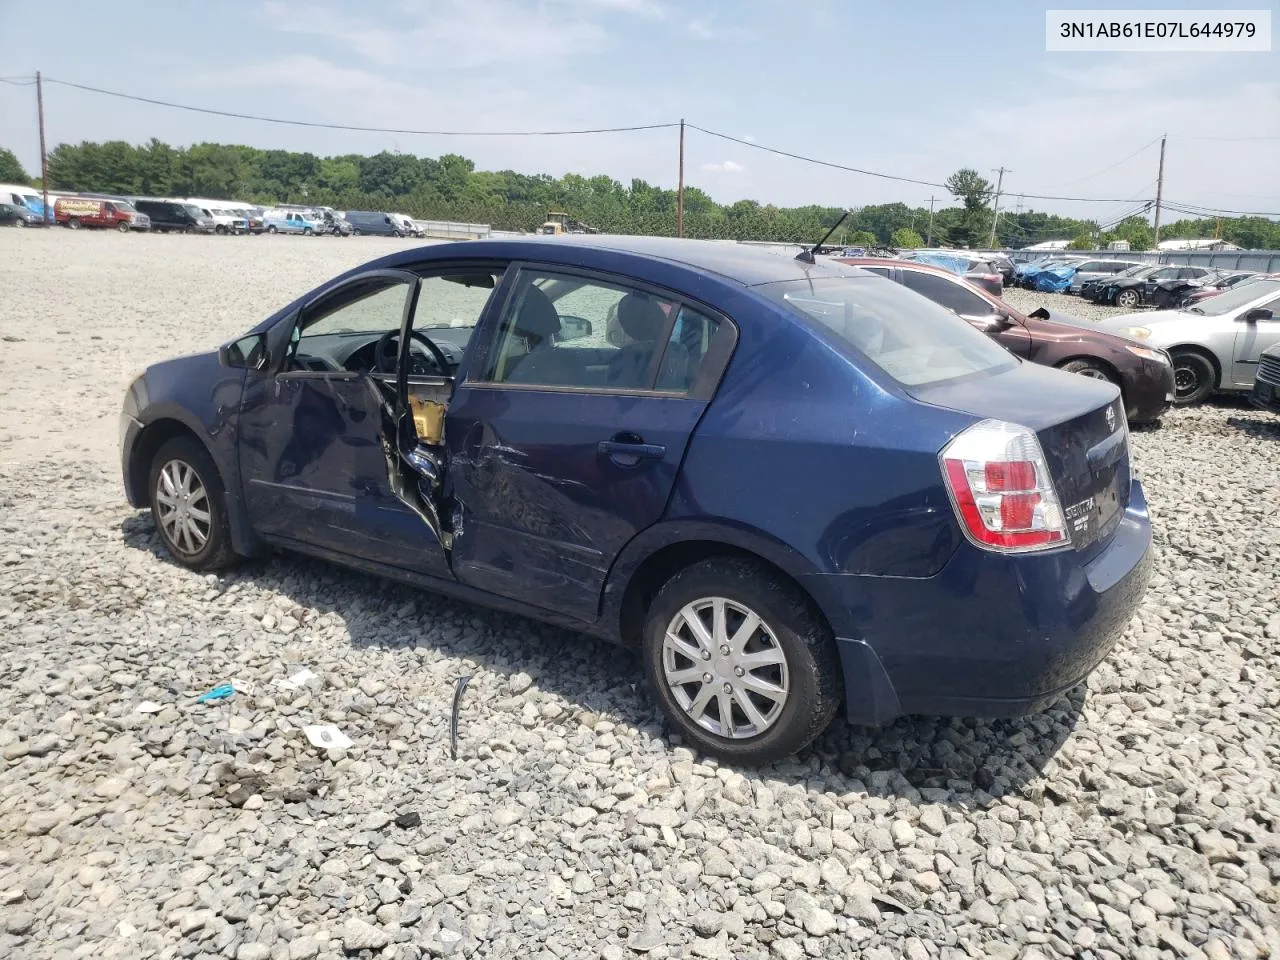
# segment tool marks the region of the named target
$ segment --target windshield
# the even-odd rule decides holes
[[[130,203],[126,201],[113,201],[115,207],[117,211],[125,213],[136,213],[137,211],[135,207]]]
[[[761,285],[753,289],[808,321],[814,321],[837,343],[850,346],[904,386],[921,386],[972,374],[1010,369],[1017,361],[999,345],[949,311],[922,296],[888,280],[870,277],[785,281]]]
[[[1123,277],[1136,277],[1143,276],[1153,270],[1153,267],[1146,265],[1132,266],[1116,276]]]
[[[1215,296],[1198,303],[1189,311],[1208,316],[1222,316],[1253,302],[1274,295],[1280,294],[1280,279],[1261,279],[1250,283],[1237,285]]]

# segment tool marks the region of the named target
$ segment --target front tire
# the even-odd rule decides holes
[[[1110,369],[1098,361],[1086,358],[1077,358],[1061,365],[1060,369],[1072,373],[1118,385],[1118,381]]]
[[[1130,289],[1125,289],[1117,292],[1114,299],[1115,305],[1126,309],[1134,309],[1142,303],[1141,296],[1138,291]]]
[[[706,753],[731,763],[757,765],[785,758],[805,747],[827,726],[837,709],[844,685],[832,633],[801,591],[755,561],[717,556],[681,570],[664,585],[651,605],[643,629],[643,654],[646,676],[664,713],[685,738]]]
[[[214,570],[229,565],[236,557],[231,545],[224,489],[218,470],[205,449],[191,437],[177,437],[164,444],[153,458],[149,478],[151,509],[156,528],[167,551],[179,564],[198,571]]]
[[[266,228],[266,232],[269,234],[277,234],[277,228],[273,225]]]
[[[67,223],[67,227],[72,230],[78,230],[81,228],[81,224],[80,220],[75,218],[70,218]]]
[[[1212,361],[1205,355],[1196,351],[1185,350],[1172,353],[1174,372],[1174,405],[1185,406],[1196,405],[1207,399],[1217,386],[1217,371]]]

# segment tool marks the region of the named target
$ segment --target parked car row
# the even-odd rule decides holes
[[[424,237],[424,232],[413,219],[404,214],[378,211],[337,211],[330,207],[281,204],[269,209],[242,202],[201,198],[173,198],[95,194],[50,195],[51,222],[71,228],[109,228],[127,232],[135,230],[197,234],[206,233],[233,235],[281,234],[350,236],[363,234],[402,237]],[[32,188],[18,185],[0,185],[0,225],[39,226],[46,224],[42,199]]]

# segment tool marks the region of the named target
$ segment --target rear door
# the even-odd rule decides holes
[[[624,278],[557,267],[523,265],[509,280],[504,303],[483,336],[482,348],[449,404],[445,434],[453,505],[453,575],[467,585],[588,621],[595,619],[606,574],[624,545],[663,514],[690,438],[728,361],[737,334],[731,323],[670,293]]]
[[[1255,379],[1261,352],[1280,342],[1280,296],[1243,311],[1235,323],[1235,335],[1231,379],[1236,387],[1251,388]],[[1246,321],[1242,317],[1257,309],[1271,310],[1271,318]]]

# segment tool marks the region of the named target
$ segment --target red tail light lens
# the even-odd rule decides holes
[[[979,546],[1004,552],[1023,552],[1047,549],[1070,542],[1060,504],[1036,435],[1024,426],[988,419],[958,434],[939,455],[944,479],[957,516],[968,538]]]

